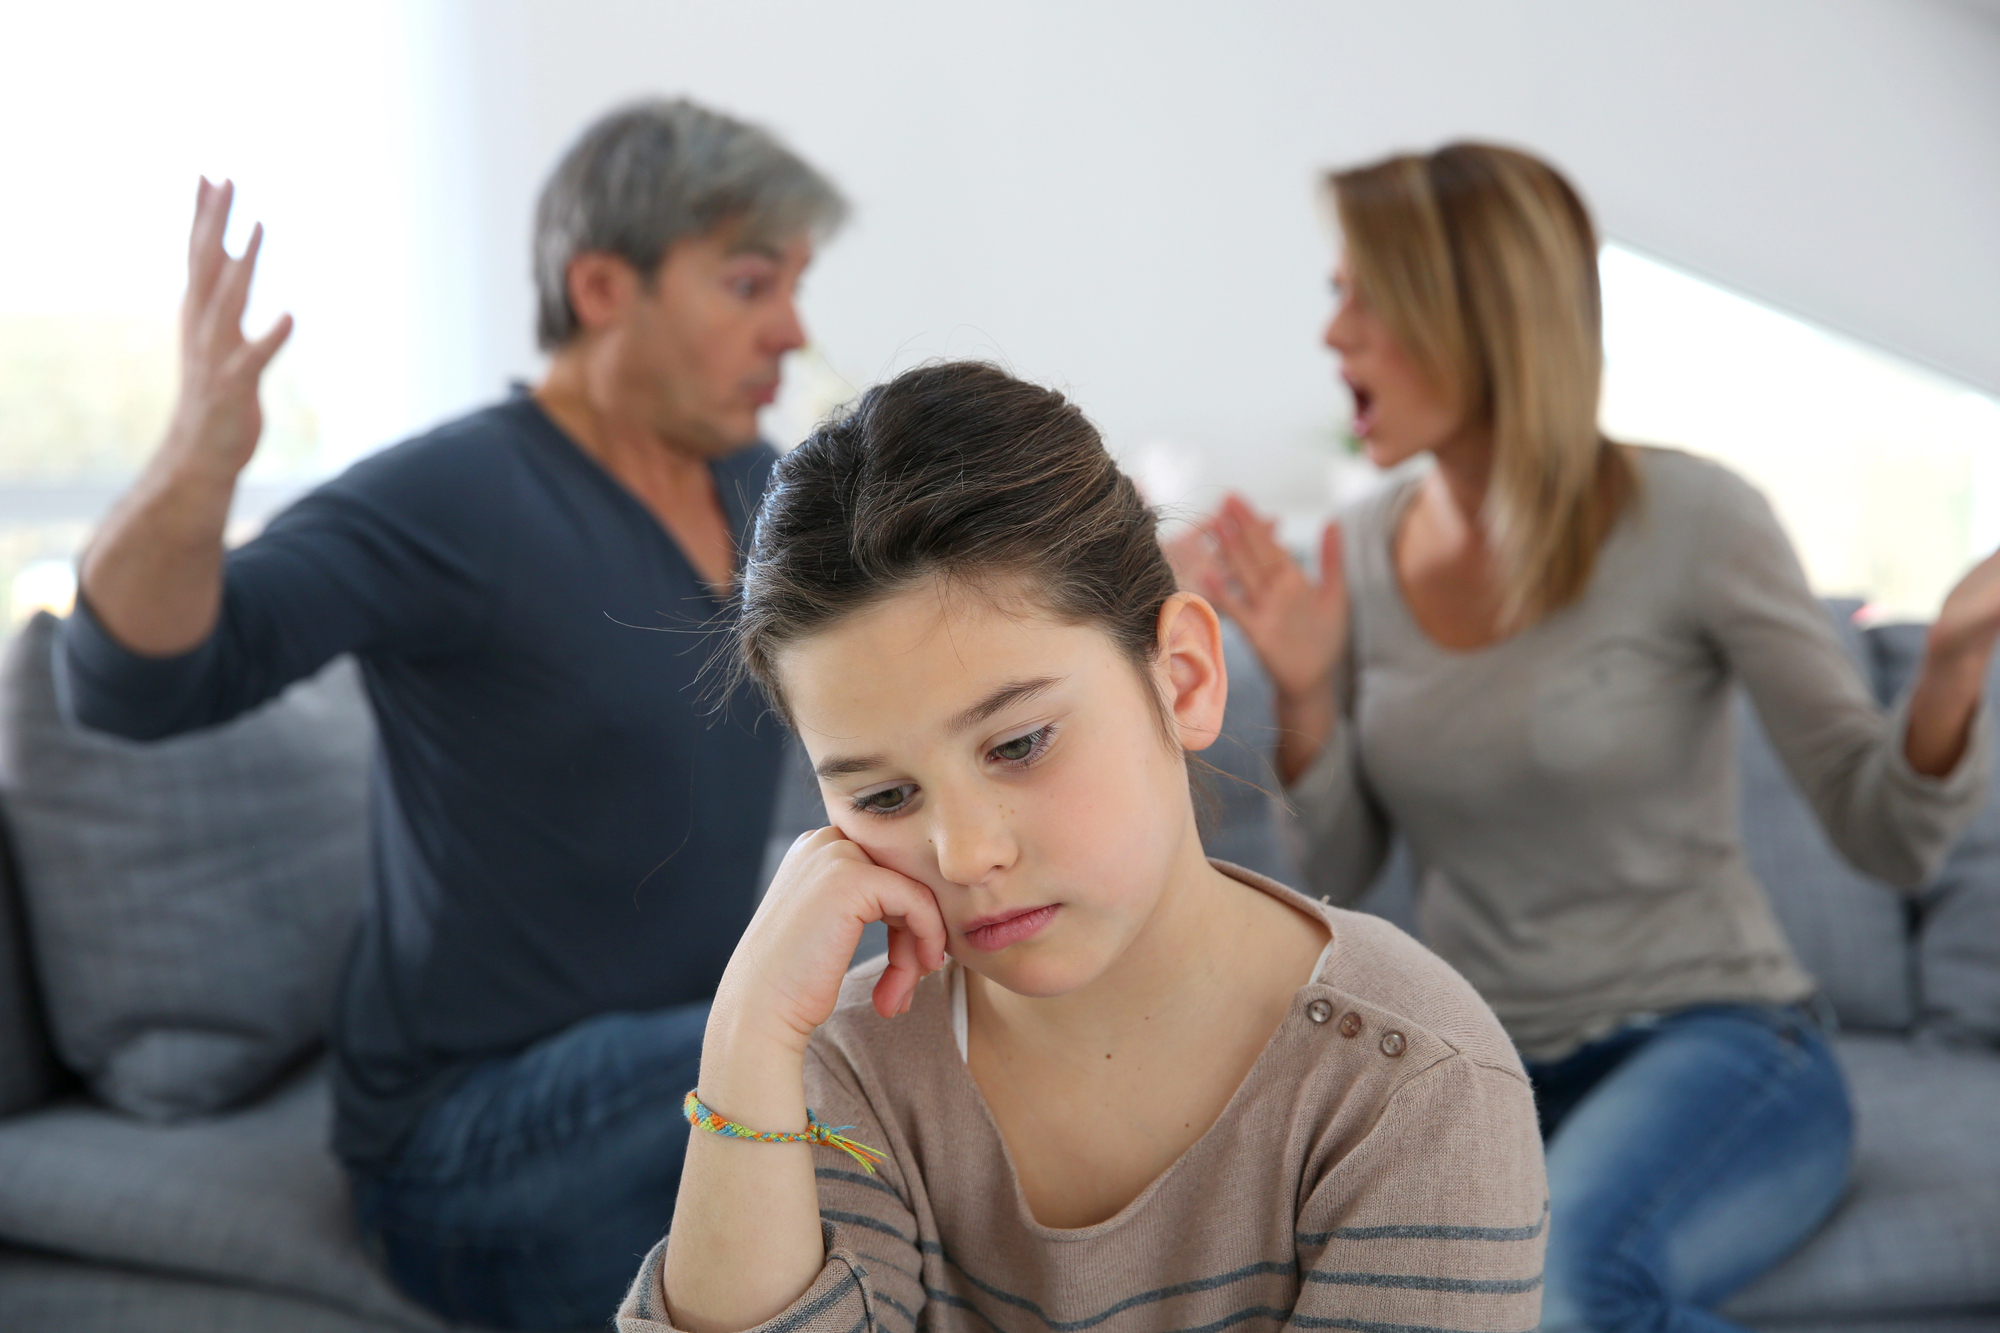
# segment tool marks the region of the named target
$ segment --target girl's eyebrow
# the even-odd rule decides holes
[[[982,700],[955,716],[948,725],[952,733],[963,731],[986,720],[1006,707],[1033,698],[1063,682],[1064,677],[1046,676],[1006,684],[991,693]]]
[[[950,720],[949,729],[955,733],[969,729],[1009,706],[1033,698],[1062,683],[1067,677],[1048,676],[1007,683]],[[887,757],[879,755],[829,757],[815,766],[815,774],[824,781],[887,766]]]

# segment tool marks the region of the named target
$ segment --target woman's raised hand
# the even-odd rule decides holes
[[[1347,603],[1339,525],[1330,522],[1322,532],[1320,577],[1314,581],[1275,540],[1275,522],[1257,515],[1240,497],[1231,494],[1204,528],[1217,554],[1217,564],[1202,572],[1200,590],[1239,625],[1258,655],[1281,698],[1297,700],[1329,692],[1344,649],[1347,629]]]
[[[1972,722],[1982,695],[1995,642],[2000,639],[2000,552],[1981,560],[1948,594],[1927,635],[1925,656],[1910,697],[1904,755],[1915,771],[1938,778],[1955,770],[1970,741]]]
[[[1279,735],[1276,758],[1279,777],[1289,785],[1309,767],[1339,723],[1334,681],[1347,642],[1348,606],[1339,524],[1328,522],[1321,536],[1320,578],[1313,580],[1275,540],[1275,522],[1261,517],[1233,493],[1199,531],[1170,545],[1168,556],[1183,584],[1202,593],[1241,628],[1273,683]]]
[[[233,480],[253,455],[263,425],[257,391],[261,374],[291,333],[291,316],[282,315],[262,337],[247,340],[241,326],[262,237],[261,224],[253,230],[241,257],[229,257],[223,243],[233,196],[233,184],[213,185],[204,178],[200,183],[189,247],[189,279],[181,313],[181,386],[166,444],[176,463]]]
[[[948,931],[930,888],[873,862],[861,847],[845,838],[837,828],[825,827],[800,837],[787,854],[750,925],[736,947],[715,1001],[715,1015],[737,1031],[753,1031],[802,1051],[813,1032],[832,1015],[841,983],[866,924],[880,920],[888,926],[888,964],[873,989],[874,1007],[886,1018],[904,1012],[921,977],[944,965]]]

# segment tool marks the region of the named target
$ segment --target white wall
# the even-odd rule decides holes
[[[1024,374],[1069,386],[1128,457],[1161,440],[1187,453],[1208,481],[1244,485],[1267,504],[1308,509],[1324,499],[1324,444],[1343,412],[1317,339],[1329,256],[1310,199],[1315,169],[1468,134],[1534,146],[1573,173],[1611,237],[2000,393],[2000,12],[1951,0],[1512,0],[1405,0],[1395,3],[1017,0],[976,6],[900,0],[804,5],[768,0],[435,0],[425,52],[439,96],[426,298],[451,349],[439,355],[430,407],[441,414],[535,371],[525,259],[530,202],[545,170],[582,125],[613,103],[636,94],[683,92],[771,126],[844,184],[859,215],[811,273],[805,315],[831,363],[857,384],[932,355],[997,355]]]

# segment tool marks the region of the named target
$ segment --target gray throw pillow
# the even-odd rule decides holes
[[[1916,951],[1919,1032],[1951,1044],[2000,1045],[2000,774],[1989,781],[1984,804],[1921,899]],[[1891,698],[1910,686],[1921,663],[1927,626],[1889,625],[1870,632],[1880,683]],[[1985,684],[1989,700],[2000,690],[2000,665],[1997,661]]]
[[[1739,693],[1737,758],[1741,787],[1741,819],[1745,854],[1801,963],[1815,978],[1843,1025],[1859,1029],[1905,1031],[1916,1019],[1907,901],[1897,891],[1855,870],[1835,850],[1771,746],[1745,695]],[[1867,644],[1852,618],[1860,604],[1836,599],[1825,604],[1841,642],[1867,677],[1873,675]]]
[[[353,665],[344,661],[256,712],[218,728],[140,745],[69,728],[58,713],[51,657],[59,622],[44,613],[20,631],[0,665],[0,782],[15,835],[27,915],[56,1047],[103,1101],[135,1115],[164,1120],[220,1110],[264,1088],[322,1038],[333,990],[368,878],[366,780],[374,733]]]
[[[4,820],[0,820],[0,1118],[33,1107],[47,1099],[58,1083],[58,1071],[49,1042],[29,946],[12,853],[5,833]]]

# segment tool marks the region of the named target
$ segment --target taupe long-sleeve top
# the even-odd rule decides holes
[[[938,1333],[1154,1333],[1167,1329],[1434,1329],[1522,1333],[1538,1323],[1546,1191],[1532,1099],[1518,1060],[1491,1013],[1460,977],[1395,927],[1375,918],[1320,906],[1270,881],[1218,862],[1218,868],[1327,921],[1333,940],[1217,1124],[1111,1220],[1078,1230],[1043,1227],[1028,1212],[1003,1143],[954,1037],[953,967],[924,981],[905,1016],[884,1021],[869,1003],[880,960],[849,975],[833,1018],[814,1035],[806,1067],[808,1102],[822,1119],[888,1154],[878,1176],[861,1174],[845,1156],[822,1149],[817,1174],[827,1262],[807,1292],[759,1329],[773,1333],[934,1330]],[[673,1327],[661,1277],[664,1241],[647,1258],[617,1317],[622,1333],[660,1333]]]
[[[1840,852],[1859,869],[1896,886],[1914,887],[1928,877],[1980,802],[1988,760],[1984,703],[1965,759],[1943,780],[1918,775],[1903,757],[1907,699],[1883,715],[1811,594],[1795,555],[1763,496],[1727,469],[1672,450],[1639,449],[1641,493],[1605,540],[1592,580],[1580,600],[1525,632],[1470,653],[1442,649],[1416,625],[1393,568],[1392,541],[1416,481],[1385,490],[1346,516],[1343,535],[1351,624],[1342,726],[1290,792],[1306,882],[1341,903],[1361,893],[1382,863],[1393,826],[1406,836],[1419,871],[1418,910],[1422,937],[1475,985],[1528,1059],[1554,1059],[1636,1015],[1714,1002],[1794,1002],[1813,993],[1742,854],[1729,698],[1740,677],[1784,763]]]

